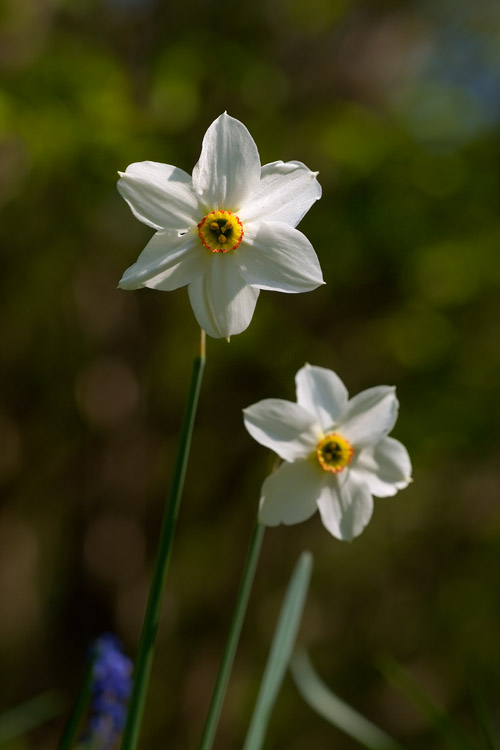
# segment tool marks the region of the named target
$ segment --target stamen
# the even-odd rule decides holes
[[[223,210],[217,210],[206,215],[198,225],[198,233],[204,247],[214,253],[218,252],[225,253],[236,249],[241,242],[244,233],[242,224],[239,218],[229,211]]]
[[[339,473],[350,463],[354,455],[354,451],[350,443],[338,433],[330,433],[321,440],[317,445],[316,454],[317,459],[322,469],[332,473]]]

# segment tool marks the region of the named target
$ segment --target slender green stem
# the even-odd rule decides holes
[[[86,708],[91,694],[92,673],[94,660],[92,656],[88,662],[81,685],[80,690],[70,715],[63,730],[61,738],[58,745],[58,750],[71,750],[76,740],[78,731],[83,714]]]
[[[201,330],[200,350],[194,360],[187,401],[181,431],[178,451],[170,493],[163,517],[155,565],[134,674],[134,680],[129,705],[127,719],[122,742],[122,750],[136,750],[152,665],[156,635],[159,622],[163,595],[186,470],[194,422],[205,361],[205,333]]]
[[[263,539],[265,527],[257,521],[253,533],[230,627],[229,635],[226,643],[204,730],[199,750],[210,750],[213,744],[232,667],[246,611]]]
[[[4,748],[15,740],[18,740],[30,731],[59,716],[66,711],[67,703],[62,694],[57,690],[50,689],[30,699],[5,711],[0,714],[0,748]]]

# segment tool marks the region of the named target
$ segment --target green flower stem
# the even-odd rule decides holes
[[[199,750],[211,750],[215,736],[229,679],[245,615],[263,540],[265,526],[256,521],[254,529],[233,615],[228,638],[226,643],[203,734]]]
[[[121,750],[136,750],[152,665],[156,635],[159,622],[163,595],[186,470],[194,422],[205,361],[205,333],[202,329],[199,352],[194,360],[191,378],[181,432],[173,479],[170,493],[163,517],[155,565],[134,674],[134,678],[122,743]]]
[[[82,717],[87,707],[91,692],[92,674],[94,659],[89,657],[88,662],[81,685],[80,690],[70,715],[63,730],[61,738],[58,745],[58,750],[71,750],[76,740],[78,731]]]

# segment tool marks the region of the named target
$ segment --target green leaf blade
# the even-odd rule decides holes
[[[264,741],[271,713],[292,654],[298,629],[301,621],[312,570],[312,556],[310,552],[303,552],[296,565],[289,584],[281,610],[255,706],[243,750],[260,750]]]
[[[314,669],[308,655],[305,651],[299,651],[294,656],[291,663],[291,669],[297,688],[305,701],[314,710],[333,725],[354,739],[369,750],[404,750],[399,744],[334,694],[321,680]]]

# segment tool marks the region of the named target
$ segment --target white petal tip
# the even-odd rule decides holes
[[[133,280],[123,277],[120,281],[117,288],[128,291],[129,290],[134,290],[142,287],[144,285]]]
[[[259,513],[258,516],[258,522],[263,525],[269,527],[274,527],[278,526],[283,522],[273,520],[273,521],[268,520],[270,519],[265,519],[261,513]]]

